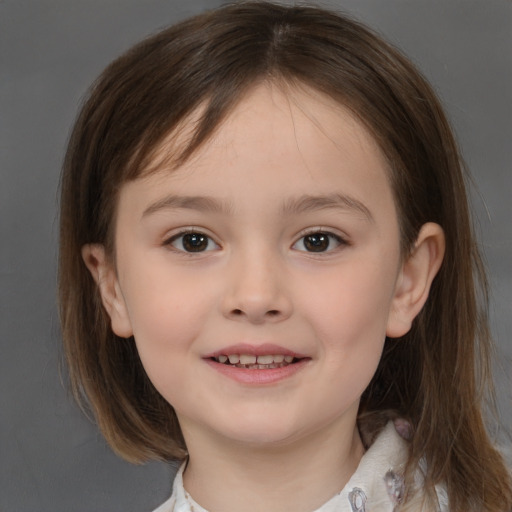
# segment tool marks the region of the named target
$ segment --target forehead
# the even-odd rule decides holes
[[[206,101],[190,114],[153,150],[139,174],[142,178],[154,174],[166,175],[171,171],[177,178],[205,165],[211,169],[219,167],[219,158],[225,164],[246,152],[246,160],[269,160],[276,155],[263,146],[270,135],[281,148],[281,152],[304,159],[313,155],[305,149],[308,143],[314,141],[314,145],[309,144],[319,154],[335,151],[339,153],[340,165],[348,165],[364,153],[374,158],[372,169],[389,171],[387,160],[369,131],[351,110],[333,99],[303,84],[291,85],[267,81],[255,86],[238,101],[236,105],[220,123],[211,130],[212,134],[183,163],[180,158],[188,149],[198,131],[204,129],[203,115],[206,109]]]
[[[283,211],[283,203],[304,195],[327,196],[337,192],[376,209],[393,203],[388,177],[387,163],[375,140],[361,122],[345,107],[326,96],[304,87],[279,87],[275,84],[265,83],[251,89],[216,129],[210,138],[181,165],[174,165],[175,158],[189,142],[201,120],[202,108],[196,111],[158,147],[141,177],[128,185],[131,190],[136,185],[146,200],[157,201],[170,193],[193,196],[215,196],[226,204],[252,198],[265,200],[274,199]],[[132,207],[137,199],[132,197]],[[260,204],[254,200],[255,208]]]

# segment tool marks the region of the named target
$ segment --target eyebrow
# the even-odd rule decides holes
[[[232,211],[232,209],[229,203],[213,198],[205,196],[183,196],[169,195],[157,201],[144,210],[142,217],[145,217],[161,210],[170,209],[190,209],[210,213],[228,213]]]
[[[347,211],[351,211],[362,214],[369,221],[373,223],[374,219],[369,209],[359,200],[350,196],[342,194],[318,195],[303,195],[296,198],[291,198],[284,203],[281,211],[283,215],[289,215],[298,214],[328,209],[337,209]],[[142,216],[143,218],[162,210],[169,209],[190,209],[208,213],[214,213],[227,214],[232,213],[233,210],[230,203],[214,198],[206,196],[185,196],[169,195],[157,201],[144,210]]]
[[[373,217],[367,206],[357,199],[348,195],[340,194],[331,194],[318,196],[308,195],[304,195],[297,198],[286,201],[283,207],[283,214],[295,214],[328,209],[338,209],[346,211],[351,211],[362,214],[369,222],[375,222]]]

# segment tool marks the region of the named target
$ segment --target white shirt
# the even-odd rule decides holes
[[[407,443],[396,431],[393,422],[389,422],[362,458],[355,472],[342,490],[313,512],[393,512],[404,492],[402,475],[408,455]],[[183,464],[175,477],[172,497],[153,512],[209,512],[193,500],[184,488],[182,476],[185,464]],[[448,511],[445,493],[441,489],[437,489],[440,503],[439,512]]]

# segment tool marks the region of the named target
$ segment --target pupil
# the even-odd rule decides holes
[[[183,236],[183,247],[189,252],[200,252],[206,250],[208,243],[208,238],[203,235],[195,233],[190,233]]]
[[[326,234],[320,233],[309,235],[305,237],[304,244],[308,251],[315,252],[322,252],[326,250],[329,246],[329,238]]]

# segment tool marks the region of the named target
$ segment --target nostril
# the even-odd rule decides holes
[[[243,311],[239,309],[234,309],[232,312],[233,315],[238,316],[243,315]]]
[[[267,313],[268,316],[274,317],[279,315],[279,311],[277,310],[269,310]]]

